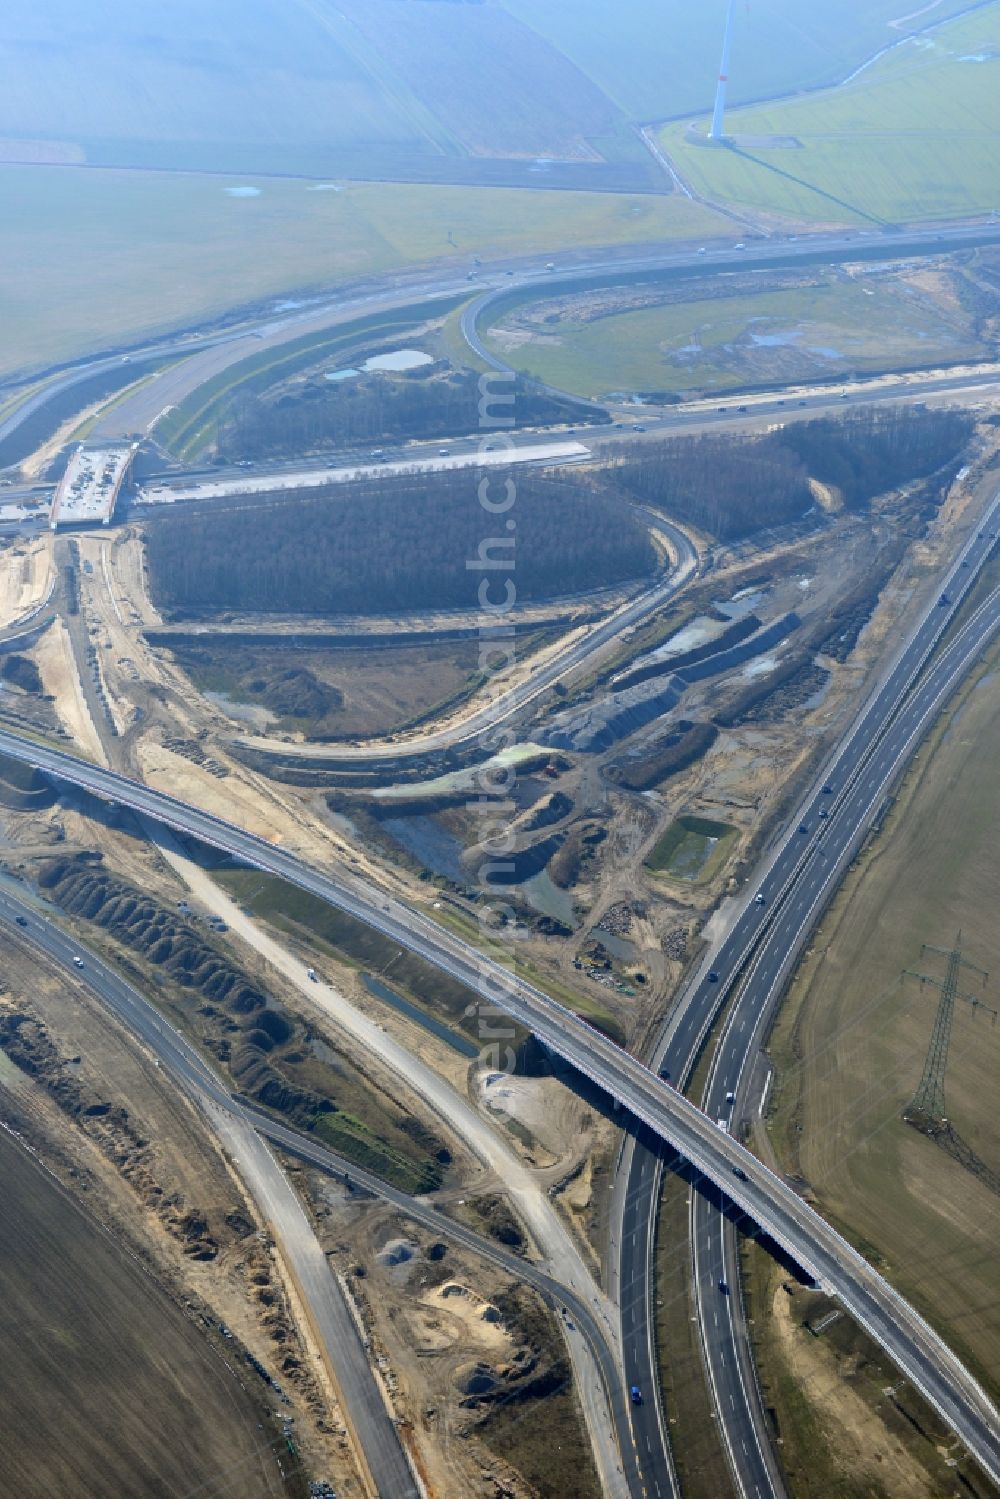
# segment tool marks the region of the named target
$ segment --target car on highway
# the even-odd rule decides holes
[[[755,897],[755,903],[761,906],[765,904],[765,897],[762,892],[758,892]]]
[[[723,1278],[720,1278],[718,1282],[718,1288],[721,1293],[725,1295],[729,1295],[729,1289],[727,1281]]]
[[[27,927],[28,925],[27,919],[21,915],[17,915],[15,918],[16,924],[22,927]]]
[[[831,783],[827,783],[822,786],[822,794],[827,795],[831,795],[833,792],[833,787]]]
[[[809,830],[807,823],[802,823],[799,827],[799,834],[808,834]]]
[[[950,605],[950,597],[946,594],[942,594],[939,599],[939,606],[946,607]]]
[[[734,1176],[740,1181],[747,1182],[748,1178],[746,1173],[742,1168],[737,1166],[732,1168]]]
[[[83,969],[84,965],[83,960],[79,955],[73,955],[72,960],[73,964],[79,968]]]
[[[630,1388],[630,1396],[631,1400],[634,1405],[642,1405],[643,1401],[643,1397],[641,1389],[638,1385],[634,1384]]]
[[[708,982],[713,983],[717,983],[719,978],[718,973],[714,971],[710,971],[708,975]]]
[[[822,819],[826,819],[830,816],[828,809],[823,808],[819,811],[818,816]]]
[[[706,247],[698,247],[697,254],[702,255],[706,255],[707,251]]]

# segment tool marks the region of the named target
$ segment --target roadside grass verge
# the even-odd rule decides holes
[[[447,311],[452,304],[447,301],[396,309],[293,340],[275,349],[263,350],[227,368],[203,384],[165,416],[155,429],[158,442],[179,460],[189,460],[213,439],[220,414],[237,390],[258,393],[321,361],[353,349],[361,340],[407,334],[429,318]]]
[[[791,1493],[802,1499],[870,1499],[871,1495],[963,1494],[985,1497],[998,1494],[947,1427],[866,1333],[827,1295],[798,1285],[756,1240],[741,1240],[741,1278],[748,1314],[748,1326],[765,1409]]]

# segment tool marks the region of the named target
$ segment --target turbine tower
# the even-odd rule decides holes
[[[712,122],[709,137],[710,141],[719,142],[724,141],[724,118],[731,49],[732,32],[735,8],[735,0],[729,0],[723,43],[722,55]]]

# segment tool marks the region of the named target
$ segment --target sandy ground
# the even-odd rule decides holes
[[[873,1492],[884,1493],[888,1499],[927,1499],[935,1491],[925,1471],[915,1462],[861,1395],[852,1388],[822,1339],[798,1328],[791,1319],[791,1301],[778,1279],[771,1300],[771,1329],[780,1354],[797,1385],[808,1392],[810,1403],[822,1409],[830,1430],[838,1434],[830,1450],[846,1449],[852,1461],[845,1468],[845,1478],[855,1477],[859,1465]]]
[[[53,584],[52,553],[50,538],[46,536],[5,548],[0,555],[0,629],[6,630],[15,626],[44,602]]]
[[[329,983],[309,981],[302,963],[240,909],[205,873],[182,854],[172,839],[157,836],[162,853],[200,902],[225,920],[229,928],[299,990],[300,996],[402,1077],[454,1130],[482,1162],[500,1178],[552,1274],[587,1300],[617,1347],[618,1327],[613,1307],[595,1283],[570,1232],[552,1206],[546,1193],[515,1153],[473,1107],[423,1061],[362,1012]],[[614,1493],[620,1472],[620,1462],[600,1379],[583,1338],[575,1328],[566,1332],[577,1380],[577,1386],[608,1493]]]
[[[83,409],[73,414],[38,448],[21,462],[20,470],[25,479],[33,479],[42,474],[76,430],[95,417],[108,402],[108,398],[103,398]]]
[[[45,692],[54,696],[60,718],[71,735],[76,751],[98,763],[105,763],[100,739],[83,696],[74,660],[68,632],[62,619],[54,621],[34,649],[34,656],[42,679]]]
[[[260,1233],[244,1239],[228,1230],[224,1215],[238,1209],[253,1224],[254,1214],[245,1188],[223,1158],[201,1116],[166,1079],[143,1049],[95,1003],[89,991],[17,941],[5,944],[4,986],[16,1007],[22,993],[31,1013],[43,1022],[60,1056],[80,1058],[65,1069],[90,1095],[126,1109],[129,1123],[147,1144],[125,1155],[118,1135],[105,1135],[103,1121],[91,1120],[85,1129],[71,1124],[45,1088],[0,1056],[0,1099],[6,1089],[30,1123],[32,1141],[40,1147],[43,1158],[76,1193],[83,1192],[90,1211],[125,1245],[137,1249],[175,1301],[192,1306],[204,1304],[269,1368],[276,1367],[276,1350],[258,1288],[261,1268],[270,1266],[270,1282],[282,1273]],[[339,1491],[358,1499],[361,1491],[346,1445],[336,1403],[318,1383],[326,1398],[316,1399],[319,1353],[312,1348],[308,1320],[294,1319],[312,1359],[309,1385],[288,1383],[298,1438],[316,1471],[334,1477]],[[202,1262],[183,1253],[183,1240],[168,1228],[170,1218],[191,1209],[206,1217],[220,1249],[216,1258]]]
[[[512,1345],[510,1333],[500,1322],[488,1320],[489,1313],[494,1310],[489,1302],[469,1287],[450,1279],[421,1297],[421,1306],[433,1315],[424,1315],[419,1322],[423,1336],[432,1342],[444,1337],[446,1346],[460,1342],[464,1347],[478,1345],[494,1353],[508,1351]]]

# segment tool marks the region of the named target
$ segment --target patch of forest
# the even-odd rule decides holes
[[[152,592],[159,606],[178,615],[219,610],[313,614],[395,613],[417,609],[477,609],[484,603],[523,601],[584,592],[646,576],[656,569],[656,554],[644,525],[627,504],[584,483],[555,480],[530,471],[517,476],[509,509],[490,515],[479,497],[487,476],[477,471],[455,471],[375,480],[243,509],[185,514],[180,506],[146,523],[147,555]],[[496,506],[507,501],[506,477],[490,474],[485,496]]]
[[[321,376],[277,394],[241,393],[233,402],[220,426],[217,442],[218,456],[228,462],[284,457],[375,442],[435,438],[476,432],[482,426],[480,376],[467,370],[442,375],[413,374],[395,378],[377,374],[332,383]],[[514,427],[594,423],[608,418],[605,411],[553,395],[521,374],[511,383],[504,382],[490,409]]]
[[[16,653],[0,658],[0,677],[3,681],[19,688],[27,693],[40,694],[44,688],[36,664],[28,657]]]
[[[860,408],[841,417],[791,424],[763,436],[710,435],[624,446],[612,463],[613,476],[624,491],[676,519],[690,522],[724,542],[801,519],[816,503],[809,484],[811,478],[838,489],[849,509],[862,509],[878,496],[957,462],[973,431],[973,420],[967,413],[897,406]]]

